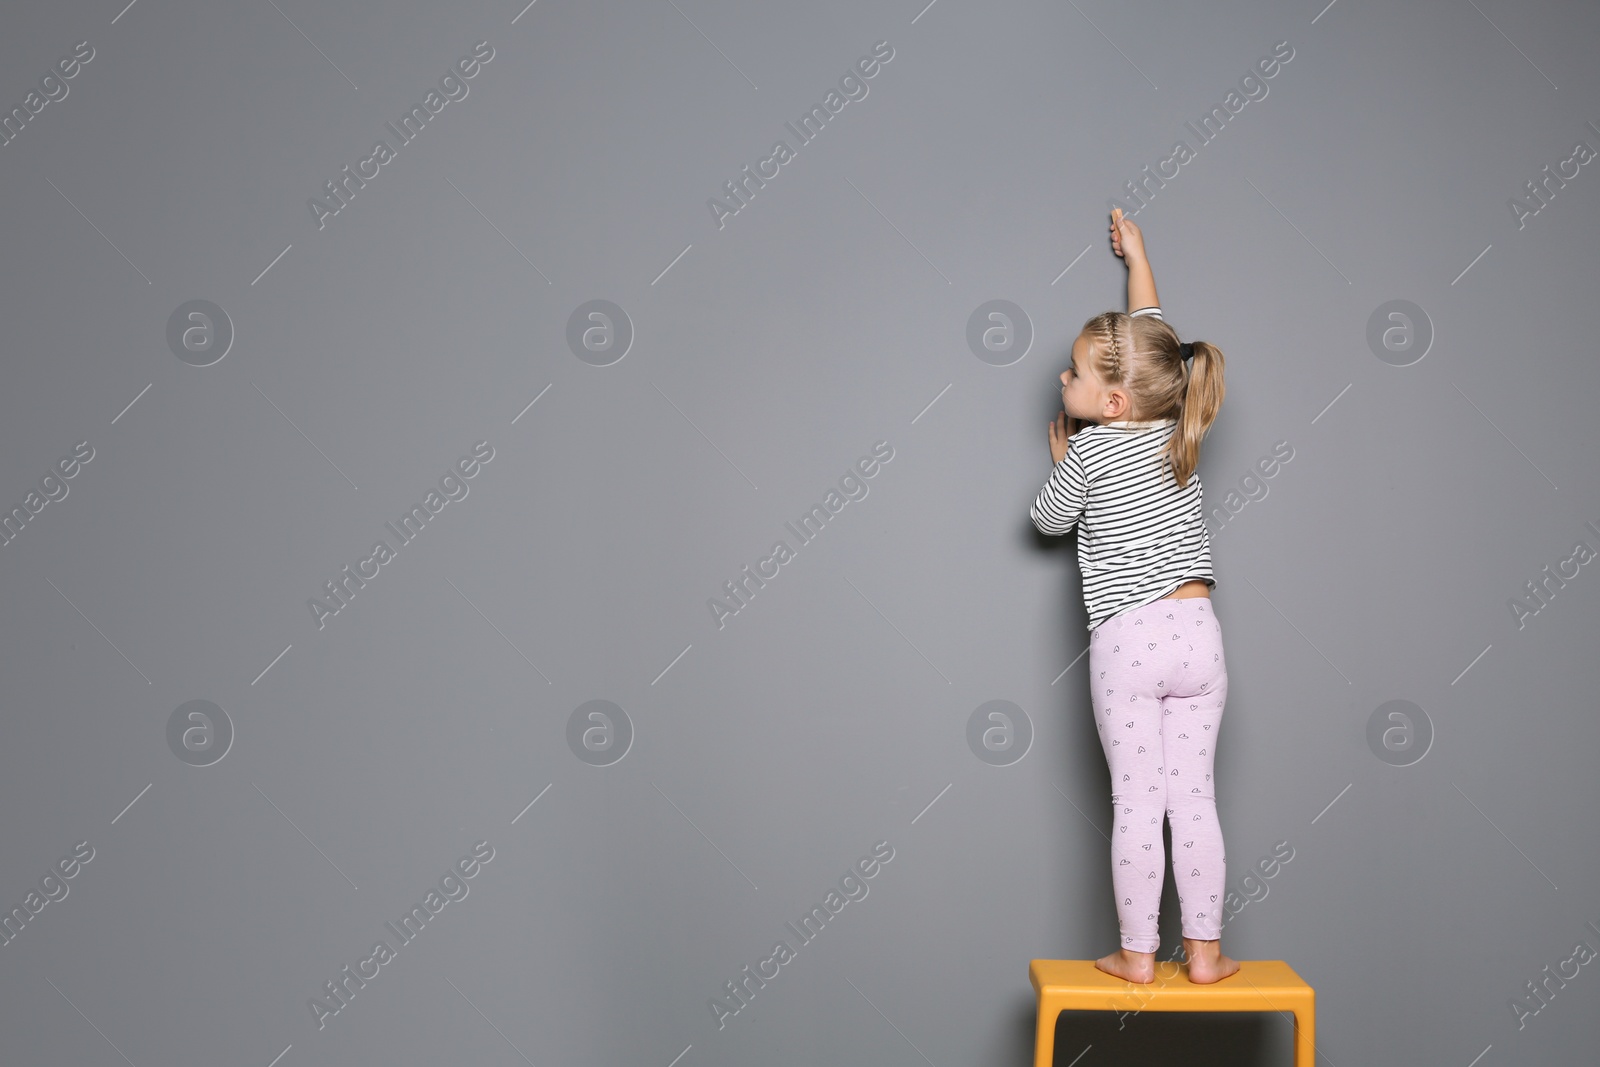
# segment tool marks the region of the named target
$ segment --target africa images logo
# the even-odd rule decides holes
[[[839,915],[850,902],[864,900],[871,890],[867,882],[881,872],[883,866],[894,858],[895,850],[885,839],[873,844],[870,854],[857,859],[838,880],[838,889],[829,888],[821,904],[816,904],[795,923],[786,921],[785,927],[802,947],[818,936],[829,921]],[[749,964],[742,966],[739,977],[724,983],[727,999],[709,998],[708,1005],[720,1031],[725,1027],[727,1019],[747,1007],[756,994],[781,973],[781,968],[797,959],[797,949],[782,938],[775,943],[769,956],[758,961],[753,972]]]
[[[821,503],[816,503],[797,520],[799,528],[787,521],[784,525],[801,547],[815,540],[831,519],[842,511],[848,502],[863,500],[870,491],[866,480],[875,477],[894,456],[894,448],[885,440],[879,440],[873,446],[871,455],[862,457],[838,480],[839,490],[829,488]],[[797,551],[780,538],[773,545],[769,556],[757,561],[754,574],[749,565],[744,566],[739,577],[724,583],[727,602],[714,597],[707,598],[707,606],[718,631],[725,626],[727,618],[739,613],[769,581],[778,575],[782,566],[797,558]]]

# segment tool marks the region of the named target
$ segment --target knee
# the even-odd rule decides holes
[[[1195,787],[1195,791],[1183,791],[1173,790],[1169,795],[1166,808],[1168,819],[1176,826],[1181,822],[1193,821],[1195,816],[1209,813],[1214,815],[1216,807],[1215,797],[1208,785],[1203,787]]]

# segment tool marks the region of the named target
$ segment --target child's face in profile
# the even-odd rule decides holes
[[[1089,339],[1080,333],[1073,345],[1071,366],[1061,374],[1063,406],[1067,416],[1092,422],[1099,422],[1105,409],[1107,398],[1103,385],[1095,375],[1090,359],[1091,347]]]

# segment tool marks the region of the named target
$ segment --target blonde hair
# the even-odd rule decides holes
[[[1170,325],[1153,315],[1132,317],[1123,312],[1107,311],[1088,319],[1081,332],[1089,339],[1094,373],[1107,388],[1120,388],[1129,396],[1132,407],[1127,419],[1178,419],[1164,452],[1179,487],[1186,487],[1198,464],[1200,444],[1216,417],[1225,396],[1223,352],[1204,340],[1192,342],[1192,360],[1181,359],[1178,337]]]

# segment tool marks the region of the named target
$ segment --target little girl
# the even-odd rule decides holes
[[[1138,984],[1153,981],[1158,910],[1166,864],[1161,815],[1169,820],[1189,980],[1212,983],[1237,972],[1239,964],[1219,951],[1225,877],[1224,847],[1211,773],[1228,684],[1220,628],[1209,598],[1214,582],[1197,469],[1199,444],[1217,415],[1224,396],[1222,351],[1204,341],[1182,344],[1163,318],[1139,228],[1116,209],[1111,222],[1113,249],[1128,265],[1128,314],[1107,311],[1088,320],[1072,346],[1072,365],[1061,376],[1064,411],[1049,425],[1049,446],[1056,465],[1029,513],[1040,532],[1062,535],[1078,526],[1078,552],[1090,639],[1089,668],[1094,719],[1111,774],[1113,811],[1112,870],[1122,948],[1096,961],[1097,968]]]

